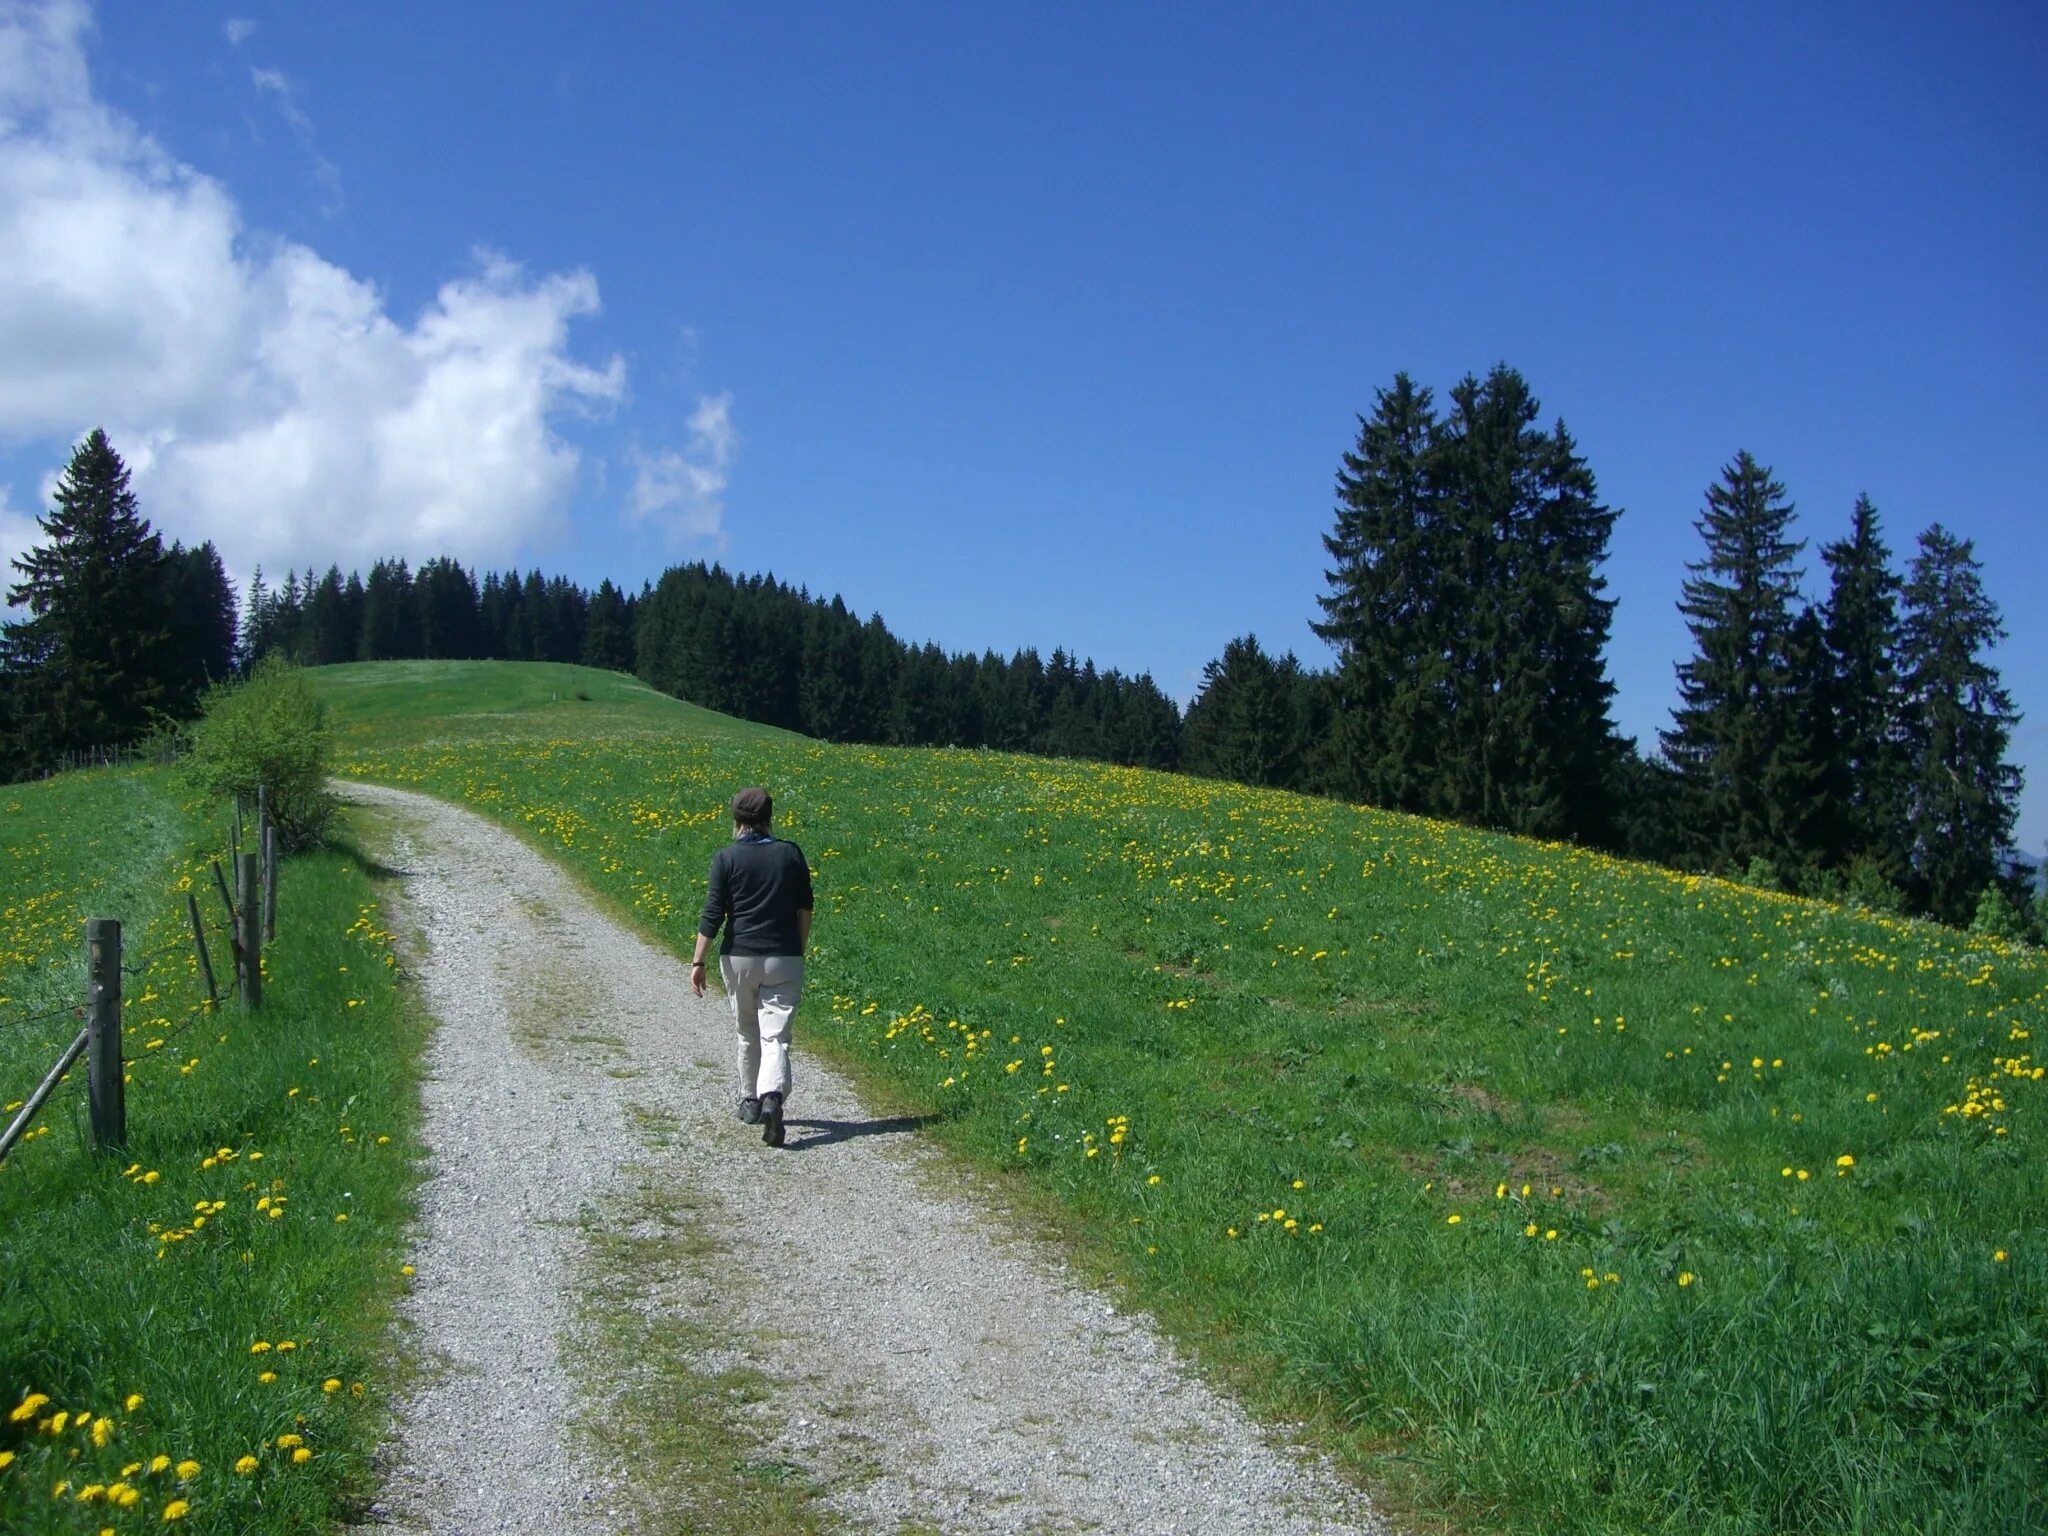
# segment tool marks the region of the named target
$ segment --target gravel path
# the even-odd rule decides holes
[[[748,1368],[771,1385],[743,1410],[776,1459],[822,1487],[828,1521],[849,1531],[1215,1533],[1381,1532],[1370,1507],[1315,1458],[1286,1447],[1195,1375],[1150,1324],[1067,1275],[1055,1254],[1005,1229],[980,1184],[900,1123],[872,1119],[846,1084],[802,1051],[801,1010],[788,1146],[773,1153],[730,1112],[730,1021],[720,998],[691,999],[684,966],[603,916],[560,871],[506,832],[467,811],[394,789],[351,784],[347,796],[398,816],[391,862],[404,870],[402,922],[426,936],[419,983],[436,1020],[424,1098],[431,1173],[423,1188],[407,1322],[431,1370],[402,1410],[380,1517],[402,1530],[455,1533],[608,1532],[630,1525],[613,1467],[566,1426],[625,1399],[621,1384],[577,1379],[577,1299],[592,1289],[588,1224],[613,1218],[635,1189],[683,1190],[706,1240],[640,1308],[701,1323],[703,1372]]]

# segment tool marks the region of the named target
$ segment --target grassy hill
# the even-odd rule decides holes
[[[685,949],[732,787],[765,782],[818,873],[821,905],[801,1035],[896,1101],[938,1114],[934,1134],[1050,1214],[1067,1240],[1277,1413],[1309,1415],[1352,1462],[1455,1527],[1553,1531],[2020,1530],[2048,1524],[2048,1169],[2034,1033],[2048,1023],[2048,965],[2038,951],[1414,818],[1175,776],[981,753],[843,748],[703,721],[615,683],[571,707],[528,668],[415,668],[388,686],[369,668],[315,679],[350,689],[346,771],[464,801],[538,842],[671,947]]]
[[[651,733],[718,739],[793,739],[788,732],[715,713],[664,695],[629,675],[567,664],[476,662],[379,662],[317,668],[310,671],[337,733],[344,741],[361,738],[383,743],[559,734],[572,736],[595,726],[608,735]]]

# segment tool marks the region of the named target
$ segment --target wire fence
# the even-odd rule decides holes
[[[82,1013],[78,1004],[63,1004],[43,1011],[0,1017],[0,1030],[17,1027],[28,1027],[67,1015],[77,1017]]]
[[[168,765],[182,757],[187,749],[182,738],[175,734],[167,733],[138,743],[89,746],[60,753],[43,766],[39,777],[46,779],[57,774],[98,768],[121,767],[143,764]]]

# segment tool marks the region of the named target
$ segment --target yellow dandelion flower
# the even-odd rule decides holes
[[[1676,1283],[1681,1287],[1687,1287],[1694,1283],[1696,1276],[1689,1271],[1679,1273]]]
[[[236,1460],[233,1470],[236,1474],[246,1476],[257,1470],[259,1463],[257,1456],[246,1454]]]
[[[14,1422],[23,1422],[32,1418],[50,1400],[46,1393],[30,1393],[9,1413],[10,1420]]]
[[[182,1520],[189,1511],[189,1502],[183,1499],[174,1499],[166,1505],[162,1515],[162,1521],[171,1522]]]

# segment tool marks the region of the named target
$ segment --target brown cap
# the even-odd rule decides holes
[[[744,825],[759,826],[768,824],[772,820],[773,804],[772,797],[766,789],[758,787],[747,787],[734,794],[731,803],[731,812],[733,820]]]

